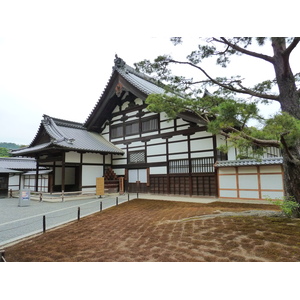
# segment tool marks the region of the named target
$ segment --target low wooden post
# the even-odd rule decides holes
[[[43,233],[47,232],[46,231],[46,217],[47,216],[43,215]]]
[[[77,219],[79,222],[80,218],[80,207],[78,207],[77,215]]]

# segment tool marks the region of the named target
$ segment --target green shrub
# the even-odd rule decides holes
[[[266,199],[272,204],[279,206],[281,210],[286,216],[290,218],[294,215],[298,215],[299,214],[298,209],[300,208],[300,204],[299,203],[295,201],[294,197],[290,196],[288,197],[283,197],[282,199],[278,198],[277,198],[274,200],[271,199],[267,197]]]

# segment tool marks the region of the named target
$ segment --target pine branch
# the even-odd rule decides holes
[[[250,51],[244,48],[240,47],[236,44],[234,44],[229,41],[223,37],[221,37],[221,40],[214,38],[214,41],[221,43],[222,43],[229,46],[233,49],[239,52],[247,55],[250,56],[262,59],[273,64],[274,62],[274,61],[273,57],[259,53],[252,51]]]
[[[256,92],[241,86],[243,88],[239,89],[238,89],[231,85],[225,84],[222,83],[214,79],[203,69],[201,67],[194,64],[190,62],[182,62],[171,59],[167,62],[171,63],[184,64],[189,65],[196,68],[202,72],[211,82],[219,86],[234,92],[238,93],[245,94],[264,99],[279,101],[279,97],[274,95],[265,94]]]

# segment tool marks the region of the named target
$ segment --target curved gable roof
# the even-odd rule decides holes
[[[49,149],[57,148],[72,151],[82,151],[104,153],[123,154],[124,152],[100,135],[92,132],[87,131],[85,127],[80,123],[73,122],[59,119],[51,118],[50,116],[44,115],[44,119],[42,120],[40,128],[37,135],[34,140],[28,148],[24,148],[12,151],[12,155],[27,155],[38,152],[45,151]],[[39,136],[45,133],[48,135],[48,141],[39,143]]]
[[[148,76],[135,70],[129,66],[120,58],[116,56],[115,63],[112,74],[103,92],[95,106],[85,122],[84,125],[88,130],[93,130],[100,132],[103,125],[106,121],[108,116],[115,108],[118,104],[121,96],[117,91],[118,87],[123,90],[130,92],[140,99],[145,100],[149,94],[162,94],[166,92],[166,90],[157,84]]]

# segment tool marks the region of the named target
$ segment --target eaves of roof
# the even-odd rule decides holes
[[[0,158],[0,167],[8,169],[25,170],[35,170],[36,168],[36,163],[35,159],[30,158],[12,157],[8,157],[6,158]],[[20,150],[15,150],[16,152],[21,151],[22,151],[22,149]]]
[[[0,173],[9,174],[13,174],[22,173],[22,171],[19,171],[5,168],[1,167],[0,168]]]
[[[217,161],[214,166],[217,168],[224,167],[229,167],[248,166],[268,165],[279,165],[283,163],[283,158],[281,157],[275,157],[273,158],[262,158],[261,160],[251,159],[234,160],[222,161]]]

